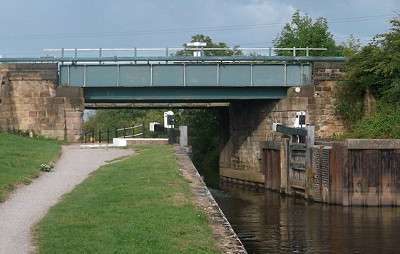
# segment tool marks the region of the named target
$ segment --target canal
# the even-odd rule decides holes
[[[267,191],[256,191],[240,186],[223,184],[217,189],[209,189],[230,222],[249,253],[400,253],[400,208],[373,208],[330,206],[317,203],[308,203],[303,200],[290,197],[284,197],[275,192]]]

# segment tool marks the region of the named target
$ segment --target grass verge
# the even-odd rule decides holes
[[[103,167],[85,181],[70,193],[64,196],[63,201],[52,208],[43,220],[36,226],[36,240],[39,253],[219,253],[205,213],[196,209],[192,202],[192,193],[187,182],[181,175],[174,155],[171,149],[165,146],[142,147],[138,155]]]
[[[0,133],[0,202],[4,201],[8,193],[13,190],[16,185],[29,183],[32,178],[37,177],[40,171],[40,166],[42,163],[51,164],[59,156],[61,147],[61,142],[59,141],[45,139],[41,139],[33,138],[35,139],[21,137],[19,136]]]

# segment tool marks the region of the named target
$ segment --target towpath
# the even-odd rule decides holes
[[[86,178],[94,171],[107,162],[123,156],[131,155],[133,150],[104,148],[88,149],[83,149],[78,145],[71,145],[62,147],[62,154],[51,172],[45,173],[35,180],[29,185],[17,189],[4,203],[0,203],[0,254],[10,254],[29,253],[35,250],[32,241],[32,230],[34,225],[43,218],[51,206],[60,201],[62,195],[69,192]]]

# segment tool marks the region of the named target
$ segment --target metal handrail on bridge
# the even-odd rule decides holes
[[[112,62],[137,63],[159,63],[163,62],[186,63],[210,63],[214,62],[221,63],[233,63],[282,62],[304,62],[327,61],[347,61],[347,57],[321,56],[310,56],[309,51],[315,51],[328,50],[325,48],[275,48],[271,47],[249,48],[242,48],[238,47],[228,48],[189,48],[184,48],[113,48],[61,49],[44,49],[45,52],[61,52],[61,56],[47,56],[28,58],[0,58],[0,63],[70,63],[87,62],[108,63]],[[222,51],[230,50],[234,52],[248,50],[253,52],[267,50],[268,53],[264,55],[258,54],[250,55],[234,54],[231,56],[205,56],[204,51]],[[169,52],[178,50],[194,51],[201,53],[194,56],[175,56]],[[138,56],[140,51],[148,52],[151,51],[157,52],[165,50],[165,54],[154,56]],[[121,56],[114,55],[112,56],[107,56],[103,53],[108,51],[117,52],[130,51],[134,53]],[[293,51],[292,56],[277,56],[272,54],[273,51]],[[89,52],[91,51],[99,51],[98,56],[79,56],[77,52]],[[298,56],[296,52],[305,51],[305,56]],[[67,56],[66,52],[74,52],[73,56]]]
[[[209,63],[215,62],[220,63],[230,62],[235,63],[246,62],[244,63],[261,62],[308,62],[325,61],[329,62],[334,61],[347,61],[347,57],[315,57],[299,56],[295,57],[289,56],[217,56],[195,57],[192,56],[188,57],[178,57],[174,56],[170,57],[122,57],[114,56],[112,57],[77,57],[79,58],[71,57],[51,57],[29,58],[0,58],[0,63],[66,63],[89,62],[97,62],[101,63],[110,62],[125,62],[132,63],[143,62],[147,63],[154,62],[165,62],[200,63],[204,62]]]
[[[80,49],[76,48],[68,49],[63,48],[59,49],[44,49],[43,52],[61,52],[61,57],[64,58],[66,52],[74,52],[74,57],[77,58],[79,51],[85,52],[92,51],[98,51],[99,53],[98,57],[103,57],[103,52],[110,51],[128,51],[133,52],[133,56],[137,57],[139,51],[154,51],[158,52],[160,51],[164,51],[166,57],[171,56],[170,53],[172,51],[200,51],[201,55],[197,57],[204,56],[205,51],[232,51],[234,56],[236,52],[243,51],[254,51],[252,52],[268,50],[268,56],[273,56],[273,51],[292,51],[293,58],[297,56],[296,52],[301,51],[305,51],[308,58],[310,51],[326,51],[328,48],[311,48],[307,47],[303,48],[298,48],[294,47],[290,48],[260,47],[252,48],[232,47],[220,48],[194,47],[160,48],[139,48],[135,47],[133,48],[92,48]]]

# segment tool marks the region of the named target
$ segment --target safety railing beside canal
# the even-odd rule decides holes
[[[108,143],[112,142],[113,138],[130,138],[144,135],[145,130],[144,123],[130,127],[118,128],[103,130],[93,130],[84,134],[84,142],[87,143]]]

